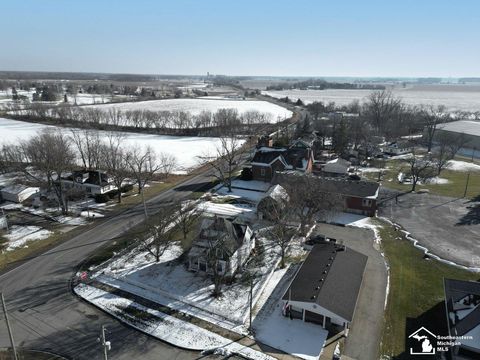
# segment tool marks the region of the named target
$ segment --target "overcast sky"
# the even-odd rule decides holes
[[[361,0],[289,0],[238,0],[173,0],[167,1],[155,0],[0,0],[1,17],[0,70],[22,70],[168,74],[203,74],[207,73],[234,75],[311,76],[434,76],[443,77],[480,76],[480,0]]]

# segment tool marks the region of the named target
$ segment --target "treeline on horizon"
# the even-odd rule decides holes
[[[297,89],[301,90],[314,89],[320,90],[329,89],[354,89],[377,90],[385,90],[385,86],[376,84],[345,83],[329,82],[325,80],[321,79],[309,79],[309,80],[294,82],[284,82],[277,84],[267,86],[265,90],[278,90],[276,91],[284,90],[288,90]]]

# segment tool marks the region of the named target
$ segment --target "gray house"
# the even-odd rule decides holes
[[[207,218],[202,221],[201,228],[199,234],[195,240],[188,254],[188,269],[191,271],[197,271],[212,274],[214,270],[212,267],[215,266],[218,274],[226,276],[232,276],[238,271],[242,271],[242,268],[255,246],[255,239],[252,231],[249,226],[239,221],[215,216],[214,218]]]

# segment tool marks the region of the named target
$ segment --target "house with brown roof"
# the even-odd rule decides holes
[[[295,170],[307,173],[311,173],[314,160],[312,146],[310,142],[299,139],[293,142],[289,147],[281,148],[277,148],[266,146],[261,146],[257,148],[251,162],[252,175],[253,179],[267,182],[271,181],[275,173],[279,171],[290,170]],[[272,143],[262,141],[262,145],[270,144]]]
[[[319,191],[328,193],[339,194],[344,200],[343,208],[345,212],[368,216],[375,216],[377,208],[377,202],[380,186],[377,182],[361,180],[353,180],[348,178],[332,177],[325,177],[293,171],[276,172],[272,183],[281,185],[286,189],[294,189],[296,184],[300,183],[298,177],[309,176],[314,180],[315,186],[315,191]]]

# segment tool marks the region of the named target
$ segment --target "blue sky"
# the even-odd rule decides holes
[[[254,0],[169,0],[130,0],[0,0],[1,17],[0,70],[19,70],[175,74],[203,74],[208,71],[215,74],[244,75],[310,76],[436,76],[443,77],[480,76],[480,1],[472,0],[356,0],[289,0]]]

